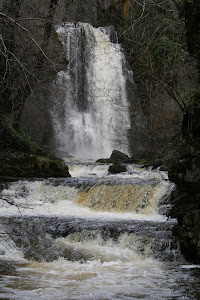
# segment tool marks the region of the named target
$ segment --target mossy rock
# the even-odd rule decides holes
[[[20,129],[16,130],[13,126],[12,122],[7,118],[3,116],[0,116],[0,152],[3,156],[5,153],[9,154],[13,153],[30,154],[38,155],[47,157],[51,158],[55,158],[55,155],[51,152],[53,151],[46,146],[44,146],[40,145],[32,140],[31,138]]]
[[[127,170],[126,166],[122,164],[118,163],[115,163],[109,167],[108,171],[111,173],[115,174],[123,172],[126,172]]]
[[[37,156],[33,155],[25,155],[23,156],[9,156],[0,158],[0,176],[3,177],[28,177],[26,178],[35,177],[45,178],[52,177],[70,177],[69,173],[68,168],[63,161],[59,160],[54,160],[44,157]]]
[[[12,122],[7,118],[1,115],[0,120],[0,172],[1,180],[5,180],[6,177],[22,178],[39,177],[43,178],[52,177],[68,177],[70,176],[68,168],[62,160],[56,159],[55,155],[47,147],[39,145],[33,141],[23,131],[14,129]]]

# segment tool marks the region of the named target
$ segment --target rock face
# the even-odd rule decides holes
[[[200,156],[185,158],[179,161],[169,169],[169,179],[177,184],[177,189],[173,200],[174,206],[171,212],[171,216],[178,218],[178,224],[174,231],[179,239],[182,251],[186,258],[192,262],[200,263]]]
[[[126,16],[130,7],[130,0],[118,0],[120,1],[112,0],[75,0],[73,1],[61,1],[62,9],[62,14],[64,12],[63,21],[72,22],[86,22],[91,24],[95,26],[103,26],[119,24],[119,22],[123,22],[123,20]]]
[[[187,259],[194,263],[199,263],[200,261],[200,210],[195,210],[188,213],[184,216],[182,221],[179,225],[175,230],[175,234],[177,234],[179,238],[181,249]]]
[[[170,180],[171,180],[178,184],[182,185],[187,186],[187,189],[192,189],[190,190],[197,193],[199,192],[200,194],[200,156],[195,156],[197,157],[192,157],[181,159],[174,165],[170,168],[169,172]]]
[[[200,99],[199,86],[190,100],[191,105],[187,109],[183,117],[182,126],[181,130],[183,138],[192,149],[192,153],[196,153],[195,155],[191,155],[186,158],[180,159],[169,169],[169,178],[176,183],[177,187],[176,193],[174,196],[174,206],[171,214],[178,218],[178,225],[175,229],[175,233],[179,238],[182,251],[186,258],[192,262],[196,263],[200,263],[200,155],[199,157],[200,149],[200,123],[199,119],[200,109]],[[194,56],[197,61],[197,67],[199,75],[200,73],[200,4],[198,0],[191,1],[186,0],[181,2],[183,2],[182,9],[185,17],[186,39],[188,48],[190,55]]]

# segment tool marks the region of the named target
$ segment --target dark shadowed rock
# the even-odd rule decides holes
[[[112,160],[108,158],[104,158],[106,159],[102,158],[100,159],[99,159],[95,162],[100,163],[108,164],[113,162],[112,161]]]
[[[129,157],[128,155],[124,153],[117,150],[113,150],[111,155],[110,158],[102,158],[97,160],[96,162],[101,163],[105,163],[107,164],[112,163],[134,163],[134,160],[130,158]]]
[[[110,159],[114,162],[123,162],[125,163],[130,161],[130,159],[128,155],[124,153],[117,150],[113,150],[112,155],[111,153]]]
[[[188,212],[183,218],[181,224],[175,229],[175,233],[178,235],[180,243],[181,249],[186,258],[187,259],[194,263],[199,263],[200,261],[200,214],[200,210],[193,210],[195,211]]]
[[[124,172],[126,172],[127,169],[125,165],[118,163],[114,163],[114,164],[110,166],[108,170],[109,172],[114,174]]]
[[[4,177],[13,177],[17,178],[22,177],[28,178],[33,177],[41,178],[56,177],[71,177],[68,170],[68,166],[61,160],[55,159],[51,159],[47,157],[43,157],[34,155],[17,155],[9,156],[5,156],[0,158],[0,178],[2,181]]]

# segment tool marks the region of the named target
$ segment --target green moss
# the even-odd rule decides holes
[[[1,115],[0,122],[0,155],[1,153],[0,162],[0,177],[8,177],[69,177],[68,167],[64,163],[63,161],[56,159],[54,155],[44,147],[37,144],[28,136],[21,130],[15,130],[11,123],[8,119]]]
[[[47,147],[42,146],[31,140],[31,138],[21,130],[22,129],[17,130],[13,127],[12,123],[8,118],[4,116],[0,116],[0,153],[5,153],[3,152],[12,153],[26,153],[50,157],[52,154],[48,148],[47,150]]]
[[[141,165],[148,164],[147,160],[143,159],[137,162],[140,166]]]
[[[8,156],[0,158],[0,176],[3,177],[40,177],[44,178],[51,177],[69,177],[70,175],[67,166],[62,161],[58,160],[52,160],[48,158],[32,155],[26,155],[22,156]]]

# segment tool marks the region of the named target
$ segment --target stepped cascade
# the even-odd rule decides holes
[[[69,61],[65,70],[59,72],[55,83],[52,89],[53,93],[51,97],[52,101],[50,112],[53,123],[54,135],[52,143],[58,154],[67,157],[67,153],[75,157],[86,159],[91,158],[96,159],[102,157],[109,157],[113,149],[129,152],[128,130],[130,126],[129,105],[127,97],[127,86],[128,82],[133,81],[132,76],[132,72],[127,69],[124,55],[120,45],[117,42],[117,38],[116,33],[113,27],[105,27],[95,28],[91,25],[86,23],[79,23],[77,24],[67,23],[57,27],[57,32],[61,37],[66,56]]]
[[[166,215],[170,208],[169,197],[175,186],[168,180],[166,172],[148,170],[135,165],[127,165],[127,171],[118,175],[111,175],[108,171],[109,165],[103,165],[95,163],[74,163],[69,163],[71,178],[54,178],[39,180],[22,180],[3,184],[0,194],[0,235],[1,239],[0,248],[0,267],[2,271],[0,278],[0,293],[3,299],[67,299],[128,299],[198,299],[200,290],[198,266],[187,264],[181,255],[178,242],[172,234],[172,230],[176,223],[176,219],[168,219]]]

